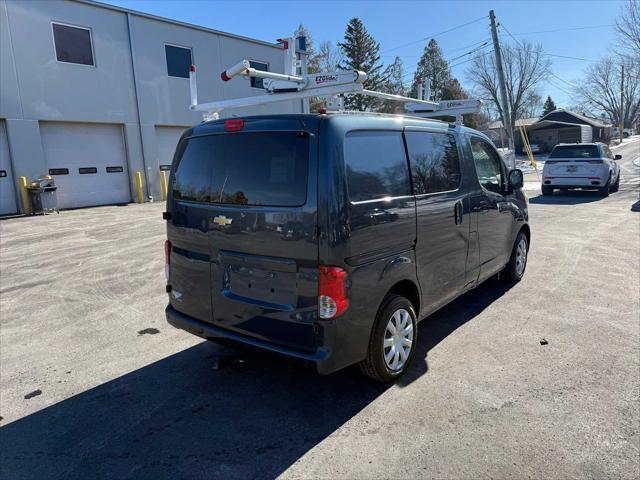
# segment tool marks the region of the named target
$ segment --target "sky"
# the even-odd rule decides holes
[[[571,84],[578,83],[583,69],[601,57],[615,51],[616,39],[613,24],[626,2],[622,0],[576,1],[459,0],[435,1],[291,1],[121,0],[101,0],[106,3],[270,42],[293,33],[300,23],[306,26],[316,44],[327,39],[335,44],[343,39],[346,25],[352,17],[360,18],[369,32],[380,44],[381,59],[385,64],[392,63],[396,55],[402,58],[406,71],[412,72],[428,40],[434,35],[452,66],[452,71],[466,89],[470,87],[469,56],[465,55],[473,46],[491,38],[488,14],[492,8],[501,26],[501,42],[515,43],[514,38],[540,43],[552,61],[552,76],[539,90],[543,98],[550,94],[558,107],[572,107]],[[405,78],[409,84],[413,77],[409,72]],[[441,33],[470,22],[467,26]],[[489,44],[483,51],[492,51]]]

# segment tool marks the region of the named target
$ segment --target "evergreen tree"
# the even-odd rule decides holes
[[[451,81],[451,75],[449,67],[436,40],[431,39],[425,48],[417,66],[410,92],[410,96],[417,97],[417,89],[418,79],[424,80],[429,79],[431,83],[430,89],[432,99],[439,100],[443,98],[443,90]]]
[[[406,88],[403,81],[404,71],[403,61],[397,55],[394,62],[386,68],[383,74],[384,82],[381,87],[383,92],[402,96],[406,95]],[[380,110],[387,113],[403,113],[404,111],[402,103],[387,100],[382,103]]]
[[[444,100],[453,100],[466,99],[470,97],[462,87],[459,82],[456,78],[451,77],[448,83],[444,85],[441,91],[442,94],[441,99]]]
[[[551,112],[557,109],[557,107],[549,95],[543,105],[543,111],[542,116],[546,115]]]
[[[337,67],[342,70],[358,70],[363,71],[368,75],[363,87],[372,90],[379,90],[384,82],[384,78],[382,74],[382,66],[379,53],[380,47],[379,43],[368,33],[361,20],[357,18],[352,18],[347,25],[344,42],[338,44],[343,54],[344,58]],[[347,109],[363,111],[374,110],[381,102],[377,99],[360,95],[350,95],[345,98],[345,105]]]

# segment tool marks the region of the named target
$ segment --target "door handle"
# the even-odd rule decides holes
[[[454,210],[455,223],[456,225],[460,225],[462,224],[464,219],[464,215],[463,204],[461,200],[460,200],[455,203]]]

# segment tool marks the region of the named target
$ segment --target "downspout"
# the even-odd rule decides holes
[[[143,136],[143,131],[141,121],[141,110],[138,83],[138,79],[136,69],[135,53],[132,20],[132,15],[128,12],[126,14],[129,40],[131,64],[132,68],[134,93],[136,101],[136,109],[138,121],[138,126],[141,145],[144,175],[147,195],[149,197],[151,192],[147,169],[147,157],[145,150]]]

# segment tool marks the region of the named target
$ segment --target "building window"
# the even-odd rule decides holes
[[[189,68],[192,63],[192,53],[190,48],[179,47],[171,45],[165,45],[166,60],[167,66],[167,72],[168,76],[183,78],[189,78]]]
[[[56,23],[52,23],[55,48],[57,60],[61,62],[94,66],[94,59],[91,34],[91,30],[87,28],[60,24]]]
[[[255,61],[250,61],[250,67],[260,71],[269,71],[268,64],[266,63]],[[250,77],[250,83],[251,87],[255,88],[259,88],[264,89],[263,80],[265,79],[260,78]]]

